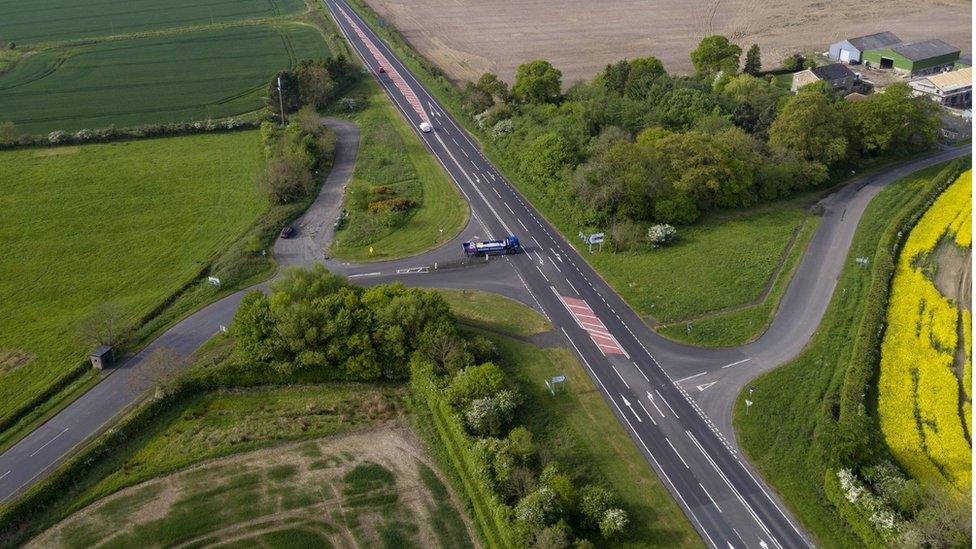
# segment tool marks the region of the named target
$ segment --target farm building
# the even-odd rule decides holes
[[[961,108],[970,107],[972,103],[972,68],[966,68],[957,70],[941,73],[920,78],[910,81],[909,85],[914,91],[915,95],[925,95],[942,105],[950,107]]]
[[[862,52],[862,60],[865,66],[883,69],[891,69],[912,76],[926,75],[951,70],[960,56],[960,50],[938,39],[908,43],[902,43]]]
[[[844,40],[829,45],[828,52],[828,57],[833,60],[842,62],[854,64],[862,62],[862,52],[888,47],[902,42],[897,36],[890,32],[885,31],[869,35]]]
[[[822,81],[829,83],[832,89],[846,93],[851,91],[856,81],[856,75],[848,67],[841,63],[840,62],[804,70],[794,73],[790,91],[795,92],[804,86],[815,82]]]

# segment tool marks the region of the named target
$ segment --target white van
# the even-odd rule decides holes
[[[428,122],[421,122],[419,126],[420,131],[424,133],[431,133],[433,130],[433,126]]]

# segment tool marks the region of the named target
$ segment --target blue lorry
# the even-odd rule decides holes
[[[519,240],[516,236],[512,235],[502,240],[480,242],[470,241],[462,243],[463,252],[467,256],[513,254],[518,253],[521,249]]]

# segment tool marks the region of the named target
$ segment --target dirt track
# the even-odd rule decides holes
[[[847,0],[615,0],[365,0],[385,18],[391,21],[415,47],[457,79],[474,79],[488,69],[511,82],[517,64],[536,58],[550,59],[563,73],[565,83],[590,77],[608,63],[626,57],[656,55],[670,71],[687,72],[691,69],[688,54],[706,34],[725,34],[746,48],[753,42],[760,44],[766,64],[773,65],[795,49],[825,51],[829,42],[888,29],[906,41],[937,37],[955,45],[966,54],[971,50],[971,3],[963,0],[890,0],[872,3]]]

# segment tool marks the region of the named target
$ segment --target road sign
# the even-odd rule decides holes
[[[588,244],[602,244],[604,241],[605,233],[596,233],[588,236]]]
[[[551,394],[554,396],[558,387],[564,384],[566,380],[566,375],[559,375],[553,377],[546,380],[546,384],[549,389]]]
[[[219,277],[209,276],[208,279],[208,283],[214,286],[215,286],[219,287],[221,283]]]

